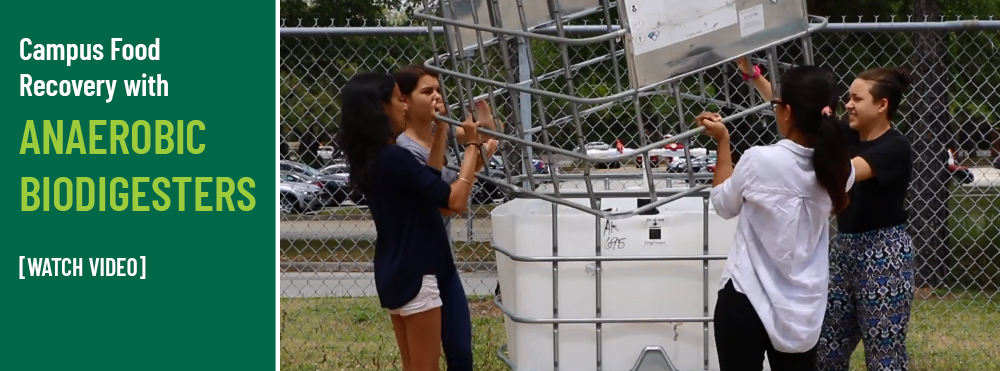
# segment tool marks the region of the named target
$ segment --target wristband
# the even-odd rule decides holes
[[[749,75],[741,71],[740,72],[744,81],[748,81],[752,79],[754,79],[760,76],[761,76],[761,71],[758,65],[754,65],[753,70],[753,75]]]

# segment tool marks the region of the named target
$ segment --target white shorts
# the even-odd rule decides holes
[[[407,316],[419,313],[443,306],[436,278],[433,274],[423,276],[421,288],[416,297],[402,307],[389,310],[389,313],[394,315]]]

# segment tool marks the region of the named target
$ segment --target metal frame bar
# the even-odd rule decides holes
[[[967,30],[972,31],[991,31],[1000,30],[1000,20],[965,20],[963,21],[928,22],[883,22],[831,23],[817,32],[824,33],[869,32],[953,31]],[[430,28],[421,26],[368,26],[364,27],[279,27],[280,36],[286,38],[305,38],[329,36],[339,37],[356,36],[409,36],[442,35],[446,32],[444,26],[434,26]],[[608,26],[602,25],[565,25],[564,29],[566,33],[575,35],[602,34],[621,30],[621,26],[617,25]],[[534,29],[530,32],[537,34],[549,35],[556,34],[555,28],[551,26],[546,26]]]

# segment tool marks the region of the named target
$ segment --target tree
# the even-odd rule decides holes
[[[936,288],[947,274],[949,250],[947,244],[949,232],[947,225],[949,211],[947,204],[950,194],[947,184],[948,179],[946,150],[940,138],[950,123],[948,82],[949,74],[946,59],[947,51],[945,42],[946,34],[932,31],[920,31],[913,34],[914,51],[911,57],[911,64],[914,68],[913,75],[915,79],[913,89],[909,97],[911,108],[909,133],[917,158],[913,165],[914,175],[910,188],[910,203],[911,217],[910,230],[915,251],[915,265],[918,269],[915,276],[916,287]],[[940,19],[942,8],[939,0],[915,0],[913,9],[916,16],[930,20]]]

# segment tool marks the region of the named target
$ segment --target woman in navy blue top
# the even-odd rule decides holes
[[[352,78],[342,90],[341,132],[338,140],[350,167],[350,183],[364,194],[375,223],[377,236],[374,262],[376,287],[381,306],[389,311],[405,371],[437,370],[441,349],[441,302],[435,276],[455,269],[447,233],[441,220],[441,209],[459,213],[466,211],[480,148],[478,124],[467,120],[462,126],[467,138],[464,160],[457,180],[451,185],[442,180],[439,169],[445,160],[443,140],[436,139],[431,151],[427,165],[421,164],[411,152],[395,144],[395,139],[404,130],[407,107],[393,78],[389,74],[363,73]],[[446,130],[440,130],[435,134],[447,135]]]

